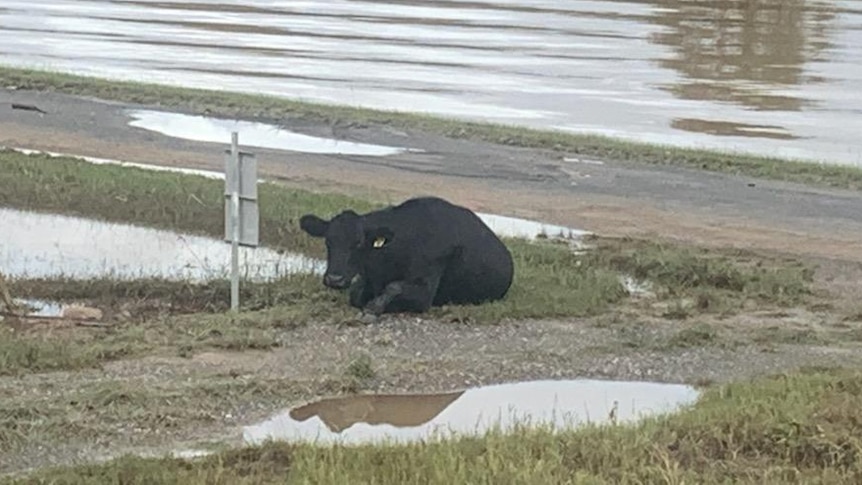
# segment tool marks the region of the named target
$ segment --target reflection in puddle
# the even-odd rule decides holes
[[[498,426],[501,431],[511,430],[516,424],[549,425],[556,427],[573,427],[587,423],[608,423],[613,409],[617,423],[632,422],[640,418],[674,411],[696,401],[698,392],[689,386],[672,384],[587,380],[555,381],[549,380],[487,386],[451,393],[428,395],[364,395],[325,399],[291,409],[261,423],[244,427],[244,440],[254,445],[270,439],[300,442],[355,444],[385,441],[404,442],[456,434],[461,435],[479,434]]]
[[[810,85],[814,88],[825,80],[811,77],[807,64],[832,58],[836,53],[827,51],[835,46],[831,43],[841,7],[850,7],[849,2],[821,2],[817,0],[764,0],[749,2],[722,0],[711,2],[681,2],[677,0],[652,0],[671,7],[651,21],[666,28],[652,37],[652,41],[669,48],[669,55],[660,60],[662,65],[679,73],[682,81],[666,87],[682,99],[714,101],[737,104],[757,110],[798,111],[813,104],[800,91],[783,89],[789,86]]]
[[[41,277],[64,276],[79,278],[106,276],[121,278],[159,277],[197,281],[215,278],[227,278],[230,273],[230,245],[219,240],[124,224],[107,223],[90,219],[29,212],[0,208],[0,219],[4,223],[3,237],[0,241],[0,266],[8,277]],[[281,255],[269,249],[240,247],[241,276],[254,280],[267,279],[300,272],[322,272],[326,262],[292,254]]]
[[[799,138],[788,132],[783,128],[779,126],[773,126],[755,125],[722,121],[713,121],[687,118],[685,119],[680,118],[672,120],[672,126],[678,129],[700,133],[706,133],[719,136],[737,136],[780,139],[787,140]]]
[[[230,120],[166,112],[142,110],[136,110],[129,113],[136,120],[128,123],[132,126],[158,132],[168,136],[204,142],[229,143],[233,131],[238,132],[241,145],[310,153],[316,153],[350,155],[387,156],[414,150],[403,148],[369,144],[317,137],[292,132],[274,125],[254,122]]]

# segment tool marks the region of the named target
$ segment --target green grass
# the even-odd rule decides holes
[[[66,276],[43,278],[16,279],[9,285],[18,298],[43,299],[53,299],[65,301],[85,301],[98,306],[118,309],[131,306],[137,316],[161,312],[172,314],[204,312],[223,312],[229,308],[230,296],[230,284],[228,280],[216,279],[198,282],[157,278],[144,278],[131,280],[102,277],[79,279]],[[325,290],[322,286],[318,276],[307,274],[294,274],[281,277],[270,282],[243,281],[240,290],[244,310],[253,310],[282,305],[295,306],[305,304],[313,305],[328,304],[342,300],[342,294]]]
[[[858,168],[694,149],[688,149],[626,141],[595,135],[581,135],[495,124],[463,121],[426,115],[302,102],[271,96],[174,87],[125,81],[117,81],[38,70],[0,67],[0,86],[13,86],[26,90],[51,91],[220,116],[262,118],[278,121],[295,118],[334,124],[361,125],[392,125],[403,129],[418,130],[456,138],[463,138],[524,147],[549,149],[575,156],[593,157],[617,161],[676,166],[838,188],[859,189],[862,185],[862,171]]]
[[[753,301],[781,306],[791,306],[799,304],[812,294],[811,285],[814,273],[811,267],[790,259],[770,258],[739,250],[716,250],[629,238],[621,238],[613,240],[601,240],[596,251],[590,252],[587,257],[590,265],[610,268],[656,284],[659,296],[675,302],[668,311],[668,316],[674,318],[684,318],[696,311],[717,311],[738,310],[747,301]],[[690,308],[681,302],[686,299],[692,301]]]
[[[23,336],[3,326],[0,330],[0,375],[15,375],[25,372],[44,372],[58,370],[73,370],[95,366],[104,361],[117,359],[130,354],[135,348],[139,349],[142,345],[127,341],[117,340],[109,337],[100,339],[95,344],[92,337],[79,335],[72,337],[58,338],[54,336],[33,335]]]
[[[328,291],[316,280],[304,275],[305,285],[280,285],[272,291],[284,299],[280,303],[256,310],[245,310],[237,314],[211,313],[183,306],[184,313],[175,313],[175,299],[164,297],[128,302],[119,308],[128,308],[132,318],[121,318],[106,312],[107,327],[83,328],[57,326],[53,323],[47,323],[49,330],[32,329],[32,325],[23,325],[16,330],[10,325],[0,326],[0,376],[59,370],[73,370],[97,366],[108,361],[155,353],[187,357],[204,349],[219,349],[232,351],[265,350],[280,346],[279,337],[314,320],[326,324],[336,324],[354,318],[356,312],[347,306],[345,294]],[[225,308],[224,299],[206,307]]]
[[[554,434],[547,430],[527,430],[427,445],[323,448],[275,444],[224,451],[199,461],[126,457],[105,463],[39,471],[14,483],[96,484],[327,483],[862,483],[862,373],[818,370],[711,388],[696,407],[679,415],[651,420],[635,427],[612,427]],[[342,324],[356,315],[346,304],[346,295],[324,289],[316,277],[296,276],[265,284],[242,284],[244,308],[238,315],[225,315],[228,285],[224,280],[197,284],[150,279],[126,282],[103,278],[82,281],[60,278],[11,281],[14,296],[85,300],[116,311],[129,307],[133,317],[106,328],[59,328],[43,332],[0,327],[0,375],[96,367],[105,361],[149,353],[188,356],[201,349],[264,350],[278,346],[286,333],[311,321]],[[592,316],[626,300],[618,277],[624,273],[652,282],[659,299],[671,302],[667,316],[684,319],[701,312],[733,312],[752,300],[763,306],[788,307],[810,298],[810,268],[739,252],[719,252],[649,241],[595,239],[596,250],[579,256],[560,243],[506,240],[515,258],[517,278],[508,299],[493,304],[433,309],[430,317],[469,323],[499,323],[511,319]],[[261,377],[213,376],[142,385],[134,380],[101,378],[79,382],[46,381],[37,389],[9,393],[0,400],[0,456],[40,452],[70,441],[122,443],[134,428],[153,433],[220,425],[221,416],[249,403],[272,407],[334,390],[354,390],[375,377],[375,362],[366,354],[358,354],[335,379],[319,384]],[[678,165],[846,188],[862,187],[862,172],[852,169],[668,148],[413,115],[307,104],[258,96],[123,83],[17,69],[0,69],[1,84],[230,115],[260,116],[278,120],[291,116],[330,122],[391,124],[450,135],[628,161]],[[68,214],[222,237],[221,182],[194,176],[90,164],[78,161],[0,152],[0,206]],[[323,245],[299,232],[295,222],[303,212],[331,215],[348,206],[363,212],[386,203],[265,185],[260,186],[262,242],[267,246],[322,257]],[[681,326],[668,345],[681,348],[715,344],[717,334],[707,326]],[[809,333],[782,333],[785,342],[810,341]]]
[[[813,370],[710,387],[696,405],[678,414],[648,419],[637,425],[593,427],[563,432],[523,427],[508,433],[491,431],[487,436],[421,444],[343,447],[274,444],[224,451],[196,461],[167,458],[146,459],[127,456],[107,463],[50,469],[10,483],[29,484],[126,484],[309,483],[350,484],[418,483],[427,484],[482,483],[554,484],[563,483],[605,484],[682,483],[859,483],[862,476],[862,375],[859,371]]]
[[[707,324],[700,323],[690,327],[684,328],[672,336],[667,343],[667,347],[674,348],[689,348],[709,345],[715,343],[719,338],[718,331],[713,327]]]
[[[238,333],[218,314],[228,309],[229,285],[224,279],[198,283],[152,279],[120,281],[108,277],[82,280],[61,277],[13,280],[8,283],[16,297],[83,301],[106,310],[110,322],[117,322],[112,316],[128,310],[132,319],[90,334],[74,348],[58,351],[58,337],[37,337],[23,333],[0,333],[0,374],[91,366],[106,360],[169,347],[181,354],[203,347],[237,349],[273,346],[279,332],[315,321],[351,324],[359,311],[348,306],[346,293],[327,290],[315,275],[293,275],[267,283],[244,282],[241,287],[243,306],[240,318],[255,323],[240,326],[255,333]],[[811,269],[783,261],[773,262],[742,253],[724,253],[647,241],[594,238],[595,249],[579,255],[559,241],[506,239],[514,258],[516,278],[506,299],[488,304],[433,308],[428,316],[446,321],[473,323],[499,323],[514,319],[583,317],[600,314],[627,299],[620,277],[623,273],[653,282],[659,297],[670,300],[688,298],[698,303],[678,316],[685,318],[698,312],[738,310],[752,298],[765,305],[792,305],[803,302],[810,295]],[[92,164],[74,159],[0,151],[0,206],[80,216],[114,222],[124,222],[221,238],[223,229],[222,182],[198,176]],[[264,245],[323,258],[325,245],[300,231],[296,220],[307,211],[328,217],[347,207],[362,211],[382,206],[382,202],[290,189],[271,183],[260,184],[261,240]],[[181,315],[190,313],[200,326],[214,325],[211,334],[202,329],[191,338]],[[170,339],[166,339],[143,323],[161,322]]]
[[[124,442],[130,433],[150,433],[138,437],[157,442],[174,431],[193,429],[198,426],[212,426],[223,422],[226,414],[237,415],[240,409],[252,403],[259,410],[265,405],[276,410],[284,403],[309,398],[320,390],[317,384],[278,378],[210,375],[156,383],[109,376],[92,380],[80,380],[73,383],[47,382],[21,393],[10,394],[0,401],[0,457],[42,448],[60,447],[63,443]]]

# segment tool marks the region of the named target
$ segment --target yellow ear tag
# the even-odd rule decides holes
[[[386,241],[385,237],[380,237],[376,238],[373,243],[373,248],[378,248],[383,247]]]

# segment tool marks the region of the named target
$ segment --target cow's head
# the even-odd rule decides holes
[[[354,277],[360,270],[360,264],[370,251],[379,250],[386,246],[392,237],[392,232],[386,228],[367,228],[363,218],[351,210],[347,210],[327,221],[312,214],[306,214],[300,218],[300,228],[313,237],[324,238],[327,250],[327,266],[323,279],[324,286],[336,289],[342,289],[348,287]]]

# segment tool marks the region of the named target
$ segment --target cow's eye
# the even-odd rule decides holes
[[[373,247],[376,248],[380,248],[384,246],[386,242],[386,241],[385,237],[380,237],[376,238],[373,243]]]

